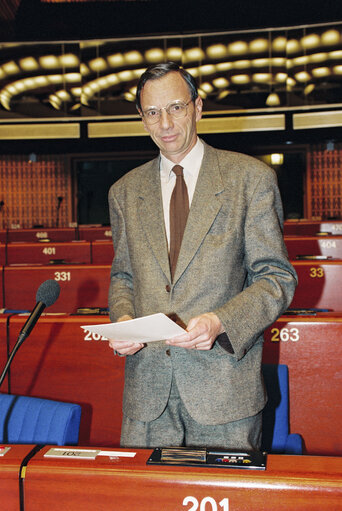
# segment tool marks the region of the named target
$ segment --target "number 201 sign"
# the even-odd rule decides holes
[[[228,498],[225,498],[218,503],[212,497],[208,496],[199,501],[196,497],[190,496],[186,496],[183,501],[183,505],[187,511],[229,511],[229,502]]]

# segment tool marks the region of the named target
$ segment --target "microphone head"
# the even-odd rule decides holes
[[[47,280],[40,285],[37,291],[36,296],[36,302],[43,302],[46,307],[50,306],[55,303],[59,296],[60,292],[60,286],[56,281],[51,279],[52,280]]]

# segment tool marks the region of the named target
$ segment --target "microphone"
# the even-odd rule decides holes
[[[3,382],[15,354],[23,342],[30,334],[38,320],[44,309],[54,303],[58,299],[60,292],[60,285],[54,280],[47,280],[40,285],[36,294],[36,305],[21,330],[16,343],[8,359],[0,378],[0,387]]]
[[[38,320],[40,316],[45,308],[54,304],[58,298],[60,293],[60,287],[58,283],[54,280],[47,280],[40,285],[37,291],[36,296],[36,305],[30,315],[20,332],[18,339],[19,345],[29,336],[31,332]]]

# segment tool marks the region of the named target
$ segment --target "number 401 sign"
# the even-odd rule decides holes
[[[183,501],[183,506],[189,506],[186,511],[225,511],[229,511],[229,502],[228,498],[225,498],[218,503],[218,505],[215,499],[209,496],[205,497],[200,501],[195,497],[191,496],[186,496]]]

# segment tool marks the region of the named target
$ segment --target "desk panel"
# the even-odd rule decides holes
[[[76,265],[53,265],[45,266],[41,265],[9,266],[5,268],[4,276],[5,304],[6,308],[17,309],[27,309],[31,310],[35,304],[35,298],[37,290],[42,282],[49,279],[55,280],[59,283],[61,288],[60,295],[57,301],[49,308],[49,312],[68,312],[75,313],[79,307],[99,307],[106,308],[108,305],[108,293],[110,278],[110,265]]]
[[[313,236],[319,232],[327,232],[334,235],[342,234],[342,221],[320,221],[302,220],[297,221],[284,221],[284,235],[309,235]]]
[[[0,309],[4,308],[4,294],[3,273],[4,269],[2,265],[0,265]]]
[[[79,403],[82,407],[80,442],[87,446],[93,444],[119,446],[122,413],[121,408],[124,379],[124,357],[114,356],[113,351],[108,347],[108,341],[99,339],[98,335],[84,332],[80,325],[105,323],[109,322],[109,316],[72,316],[64,315],[58,316],[46,314],[40,318],[30,336],[19,349],[11,367],[11,388],[13,393]],[[27,317],[17,316],[10,319],[10,344],[12,349],[19,333]]]
[[[0,506],[2,511],[20,511],[19,483],[19,476],[21,464],[25,457],[30,453],[34,446],[32,445],[11,445],[9,451],[4,456],[0,456]]]
[[[284,240],[289,254],[289,258],[295,260],[297,256],[310,255],[321,255],[336,259],[342,259],[342,236],[323,236],[325,237],[317,236],[284,236]]]
[[[341,370],[342,350],[342,315],[317,314],[317,317],[291,316],[283,316],[265,332],[265,340],[263,354],[263,363],[286,364],[289,368],[290,396],[290,424],[291,432],[301,434],[304,440],[306,453],[311,454],[342,456],[342,439],[340,426],[342,422],[342,374]]]
[[[7,239],[7,231],[4,229],[0,229],[0,243],[6,243]]]
[[[53,242],[60,241],[71,241],[77,239],[76,234],[75,228],[42,228],[38,229],[9,229],[7,241],[10,242],[21,241],[32,242],[43,239],[48,239]]]
[[[6,246],[5,244],[0,242],[0,265],[3,266],[6,264]]]
[[[63,509],[90,511],[179,511],[183,510],[264,511],[319,511],[340,509],[342,494],[342,459],[299,456],[268,456],[267,471],[228,469],[158,466],[145,466],[151,450],[137,450],[135,458],[120,458],[111,460],[109,456],[99,456],[94,460],[62,459],[49,459],[42,457],[49,447],[45,447],[28,464],[25,481],[25,511],[34,511],[41,509],[52,511]]]
[[[111,240],[112,236],[111,227],[109,226],[100,226],[94,225],[96,226],[86,225],[80,225],[78,228],[78,238],[81,240],[93,241],[98,240]]]
[[[314,261],[291,261],[298,275],[298,283],[293,300],[290,307],[293,308],[321,308],[333,311],[342,311],[342,261],[326,261],[322,262]]]
[[[0,317],[0,374],[1,374],[3,370],[7,360],[7,320],[8,314],[2,314],[1,312]],[[1,392],[6,392],[8,391],[6,379],[0,389]]]
[[[113,242],[110,240],[98,240],[92,242],[92,262],[95,264],[110,264],[111,266],[113,260],[114,254]]]
[[[67,263],[90,264],[91,262],[91,247],[90,242],[82,241],[70,241],[72,242],[40,243],[16,242],[9,243],[7,246],[7,264],[39,263],[44,264],[50,264],[50,261],[60,260],[58,261]]]

